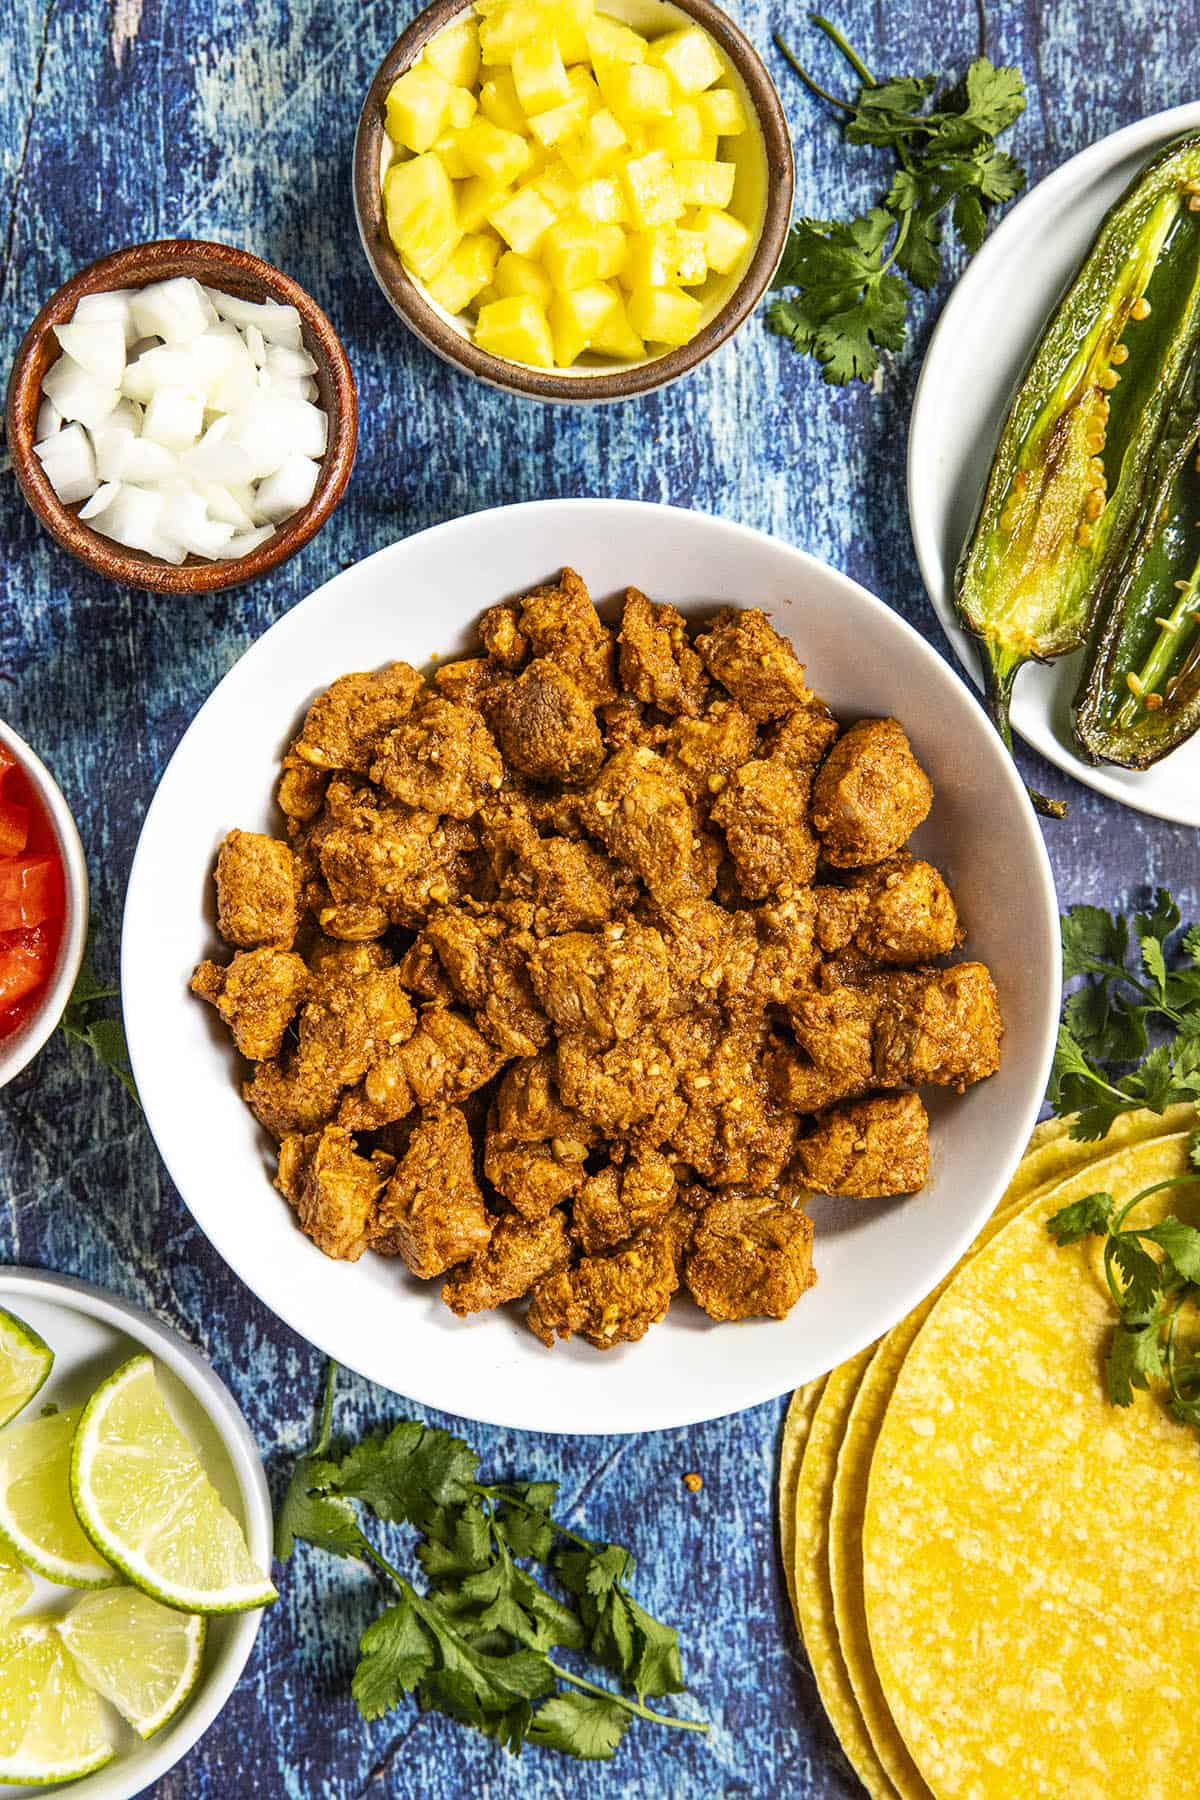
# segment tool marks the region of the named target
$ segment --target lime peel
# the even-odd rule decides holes
[[[0,1783],[48,1785],[78,1778],[106,1765],[115,1753],[107,1733],[100,1698],[82,1681],[52,1621],[22,1620],[0,1637]]]
[[[0,1426],[7,1425],[41,1389],[53,1368],[54,1353],[32,1326],[0,1307]]]
[[[80,1409],[71,1409],[11,1425],[0,1434],[0,1544],[18,1562],[56,1584],[85,1588],[107,1588],[117,1579],[110,1565],[99,1557],[76,1517],[69,1486],[72,1444]]]
[[[59,1632],[83,1680],[112,1704],[144,1740],[150,1738],[178,1712],[194,1690],[201,1671],[207,1628],[205,1618],[166,1607],[138,1589],[122,1587],[84,1596],[58,1624]]]

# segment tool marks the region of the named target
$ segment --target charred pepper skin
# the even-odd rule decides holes
[[[1011,745],[1008,713],[1015,677],[1026,661],[1055,659],[1085,643],[1100,597],[1143,519],[1147,479],[1176,397],[1187,384],[1200,332],[1200,133],[1174,140],[1143,170],[1108,215],[1084,263],[1050,319],[1015,394],[1003,428],[975,527],[956,573],[956,609],[962,623],[980,642],[989,709],[1005,741]]]
[[[1200,352],[1193,360],[1192,375],[1164,427],[1156,465],[1156,478],[1148,482],[1142,518],[1126,554],[1113,569],[1100,598],[1074,706],[1075,735],[1084,754],[1093,762],[1105,761],[1134,771],[1149,768],[1200,729],[1200,482]]]

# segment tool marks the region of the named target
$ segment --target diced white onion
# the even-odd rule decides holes
[[[80,423],[72,423],[42,443],[35,444],[34,449],[42,463],[46,475],[59,501],[68,506],[91,495],[98,486],[94,456],[90,440]]]
[[[80,515],[116,542],[177,565],[190,555],[210,559],[240,558],[266,542],[281,523],[309,503],[317,485],[328,436],[328,419],[317,402],[316,363],[304,347],[299,313],[289,306],[253,303],[180,277],[136,289],[84,296],[70,321],[55,328],[63,354],[44,377],[35,450],[62,503],[84,502]]]
[[[75,321],[55,327],[55,334],[63,352],[104,388],[119,388],[125,368],[126,352],[124,333],[120,319],[102,319],[80,323]]]
[[[78,516],[81,520],[91,520],[103,513],[111,504],[121,489],[118,482],[107,482],[101,484],[90,498],[80,509]]]
[[[257,511],[264,521],[278,525],[306,505],[313,495],[320,468],[316,461],[302,455],[290,455],[276,471],[260,483],[256,495]]]

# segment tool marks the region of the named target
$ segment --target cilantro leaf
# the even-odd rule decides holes
[[[1123,975],[1128,942],[1128,928],[1123,917],[1115,917],[1103,909],[1087,905],[1076,905],[1060,919],[1063,959],[1063,978],[1068,980],[1075,976],[1094,973]]]
[[[559,1693],[543,1702],[534,1714],[528,1730],[529,1741],[587,1760],[611,1760],[633,1716],[610,1700],[579,1692]]]
[[[115,1074],[135,1101],[140,1103],[130,1066],[123,1024],[119,1018],[108,1016],[93,1017],[94,1008],[104,1002],[117,997],[119,990],[102,982],[92,963],[90,940],[71,995],[58,1026],[68,1041],[83,1044],[101,1064]]]
[[[1114,1209],[1114,1198],[1106,1192],[1098,1191],[1066,1206],[1046,1221],[1046,1228],[1059,1246],[1075,1243],[1090,1235],[1103,1235],[1107,1233]]]
[[[1200,1284],[1200,1230],[1183,1222],[1173,1215],[1169,1215],[1155,1226],[1140,1230],[1139,1235],[1153,1242],[1162,1250],[1167,1261],[1184,1282]]]
[[[435,1665],[435,1641],[418,1616],[411,1597],[404,1595],[368,1626],[360,1641],[360,1658],[352,1680],[352,1693],[362,1715],[368,1721],[378,1719],[397,1705],[405,1694],[413,1692]]]
[[[1121,1301],[1122,1316],[1131,1321],[1140,1321],[1152,1314],[1161,1296],[1164,1278],[1163,1266],[1143,1248],[1135,1232],[1119,1232],[1110,1239],[1112,1257],[1124,1280]]]
[[[1105,1361],[1107,1387],[1112,1404],[1122,1407],[1132,1406],[1135,1388],[1147,1389],[1151,1378],[1161,1378],[1164,1372],[1159,1334],[1156,1323],[1133,1327],[1122,1322],[1115,1327]]]
[[[382,1519],[427,1528],[434,1527],[443,1508],[469,1500],[473,1491],[479,1458],[464,1441],[439,1428],[424,1427],[413,1421],[401,1421],[384,1438],[364,1438],[348,1452],[338,1467],[331,1486],[342,1496],[363,1501]]]
[[[987,57],[980,57],[970,65],[966,79],[966,118],[980,133],[994,137],[1014,123],[1025,110],[1026,100],[1023,78],[1016,67],[995,67]]]

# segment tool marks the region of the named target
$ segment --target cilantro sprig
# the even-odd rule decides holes
[[[401,1420],[385,1434],[365,1437],[337,1456],[330,1449],[337,1365],[329,1364],[315,1441],[293,1471],[276,1523],[276,1556],[286,1561],[299,1540],[368,1563],[387,1579],[397,1598],[365,1631],[351,1688],[364,1719],[375,1720],[412,1695],[422,1710],[436,1710],[487,1734],[515,1753],[527,1742],[587,1760],[610,1760],[634,1718],[685,1731],[707,1731],[706,1723],[653,1711],[645,1699],[685,1692],[676,1631],[645,1612],[628,1591],[634,1560],[622,1546],[590,1541],[567,1528],[551,1515],[558,1491],[556,1482],[479,1482],[477,1454],[462,1440],[413,1420]],[[420,1535],[415,1554],[425,1580],[420,1590],[382,1552],[360,1525],[360,1507],[386,1525],[408,1525]],[[554,1650],[587,1656],[617,1678],[625,1692],[600,1684],[559,1660]],[[544,1572],[562,1593],[551,1590],[535,1571]]]
[[[59,1027],[67,1040],[84,1044],[102,1065],[116,1075],[136,1102],[140,1102],[130,1066],[124,1030],[121,1019],[101,1010],[104,1002],[119,996],[118,988],[106,985],[98,976],[93,965],[90,941]]]
[[[972,62],[963,81],[938,90],[938,77],[909,75],[877,79],[838,29],[817,13],[810,20],[836,45],[862,83],[851,100],[834,94],[816,82],[778,35],[777,48],[812,93],[840,111],[846,142],[891,151],[896,165],[889,185],[877,204],[849,222],[803,218],[794,222],[773,288],[790,292],[771,303],[767,326],[821,363],[826,381],[837,386],[874,376],[881,350],[899,350],[904,344],[911,285],[930,289],[940,276],[947,213],[967,252],[974,255],[983,241],[991,208],[1013,198],[1025,184],[1024,169],[994,142],[1025,110],[1024,80],[1016,67],[995,67],[985,55]]]
[[[1179,908],[1167,890],[1159,889],[1150,908],[1128,919],[1093,906],[1074,906],[1061,918],[1064,980],[1081,980],[1064,1005],[1048,1098],[1058,1114],[1074,1114],[1072,1136],[1088,1141],[1103,1137],[1120,1114],[1142,1106],[1160,1113],[1173,1103],[1200,1100],[1200,925],[1183,928]]]
[[[1075,1244],[1092,1235],[1104,1237],[1103,1264],[1105,1278],[1118,1316],[1105,1360],[1107,1390],[1112,1404],[1126,1408],[1133,1403],[1135,1389],[1159,1388],[1173,1417],[1200,1430],[1200,1359],[1179,1353],[1180,1318],[1200,1300],[1200,1230],[1171,1214],[1152,1225],[1126,1224],[1132,1212],[1151,1196],[1164,1190],[1200,1184],[1200,1148],[1193,1142],[1192,1157],[1198,1172],[1164,1179],[1140,1190],[1120,1208],[1108,1192],[1094,1192],[1060,1210],[1047,1221],[1047,1230],[1060,1246]]]

